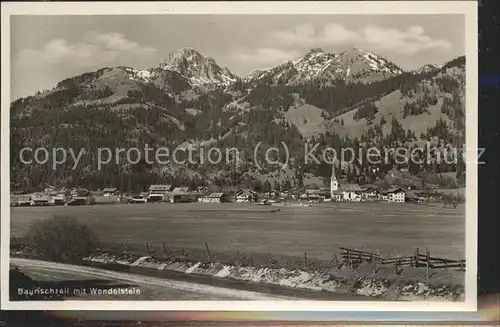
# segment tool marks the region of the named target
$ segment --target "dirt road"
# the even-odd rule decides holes
[[[63,299],[92,300],[161,300],[166,301],[171,300],[297,300],[297,298],[290,298],[283,296],[277,296],[250,291],[226,288],[181,281],[137,275],[94,268],[35,260],[16,258],[11,258],[11,265],[19,267],[20,271],[29,276],[37,282],[36,287],[47,289],[59,289],[63,294]],[[110,290],[116,294],[107,294]]]

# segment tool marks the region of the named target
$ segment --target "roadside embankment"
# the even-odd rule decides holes
[[[347,294],[369,296],[390,300],[460,301],[464,300],[464,290],[461,285],[443,284],[437,282],[429,283],[408,279],[399,279],[389,276],[382,271],[377,273],[363,272],[363,266],[354,271],[346,268],[333,268],[322,271],[307,271],[300,269],[296,269],[261,267],[246,266],[216,263],[183,261],[176,259],[167,259],[136,255],[123,255],[108,253],[101,253],[82,259],[82,261],[107,264],[115,264],[133,267],[140,267],[159,270],[167,270],[191,274],[210,276],[217,278],[239,280],[250,282],[272,284],[292,288],[331,292],[342,294]]]
[[[354,269],[340,266],[319,270],[313,269],[260,267],[248,265],[201,261],[194,261],[178,258],[163,258],[138,254],[128,254],[108,252],[101,252],[81,259],[77,264],[86,265],[102,264],[111,270],[121,267],[140,268],[140,274],[148,275],[156,271],[167,271],[179,273],[183,275],[204,276],[221,280],[243,281],[249,283],[257,283],[307,291],[330,292],[334,294],[353,296],[353,301],[357,297],[372,297],[384,300],[417,301],[464,301],[464,287],[456,281],[443,279],[425,281],[422,271],[417,268],[407,270],[404,276],[396,276],[388,269],[381,268],[374,272],[369,265],[359,265]],[[10,252],[12,257],[38,258],[35,253],[19,250]]]

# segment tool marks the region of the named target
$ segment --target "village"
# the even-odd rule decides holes
[[[250,189],[221,188],[216,191],[206,186],[196,188],[171,185],[150,185],[147,191],[135,194],[128,194],[114,187],[110,187],[99,190],[88,190],[83,188],[59,189],[49,186],[42,192],[31,194],[23,194],[11,195],[11,206],[89,205],[94,204],[115,204],[126,203],[130,204],[153,203],[252,203],[264,205],[281,204],[295,204],[306,205],[323,202],[347,202],[354,203],[373,202],[396,203],[441,201],[445,200],[442,194],[426,190],[414,190],[391,184],[387,187],[380,187],[374,184],[359,185],[354,183],[342,183],[337,180],[334,167],[330,179],[330,187],[321,187],[316,186],[300,188],[292,188],[285,190],[271,190],[267,192],[260,192]],[[456,206],[458,199],[452,199],[448,201]]]

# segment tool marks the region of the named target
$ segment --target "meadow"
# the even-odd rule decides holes
[[[418,246],[423,253],[427,247],[432,255],[456,260],[465,258],[465,210],[460,208],[429,206],[413,204],[398,204],[366,203],[356,204],[342,203],[338,206],[331,204],[320,204],[310,207],[288,206],[261,206],[253,204],[202,204],[198,203],[176,204],[130,204],[45,207],[11,207],[11,236],[21,237],[34,220],[50,218],[54,215],[69,215],[82,220],[93,228],[103,243],[119,246],[144,247],[146,242],[152,247],[161,248],[163,243],[168,247],[192,249],[205,249],[205,242],[213,253],[223,252],[256,253],[302,257],[306,251],[308,257],[329,260],[340,252],[339,247],[357,248],[386,255],[412,255]]]

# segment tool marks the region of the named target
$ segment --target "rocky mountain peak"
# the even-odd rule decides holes
[[[163,70],[168,70],[177,72],[190,81],[195,86],[218,85],[228,85],[233,82],[235,82],[238,78],[226,68],[221,68],[213,58],[204,56],[194,49],[189,47],[184,47],[169,54],[164,61],[160,63],[159,68]]]
[[[319,54],[326,52],[321,48],[313,48],[309,50],[305,56],[306,57]]]
[[[436,71],[440,69],[441,68],[439,65],[431,64],[426,64],[421,67],[415,70],[414,73],[419,73],[417,74],[423,73],[427,73]]]
[[[276,83],[283,83],[298,84],[315,80],[320,80],[324,81],[340,79],[347,79],[351,80],[359,78],[369,78],[382,79],[388,76],[402,73],[402,70],[394,64],[379,56],[362,49],[351,47],[337,54],[327,52],[320,48],[315,48],[311,49],[302,57],[292,62],[285,63],[271,70],[255,72],[250,74],[245,80],[248,81],[254,81],[265,77],[267,79],[271,78]]]

